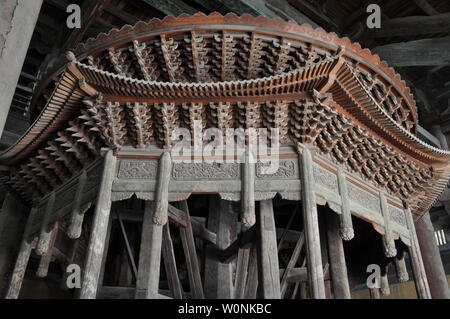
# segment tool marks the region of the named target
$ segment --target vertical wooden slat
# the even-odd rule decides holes
[[[302,197],[303,219],[305,229],[305,233],[307,253],[307,264],[309,284],[312,298],[317,299],[325,299],[325,291],[323,270],[321,252],[320,233],[319,233],[317,209],[315,195],[314,187],[313,164],[311,152],[308,148],[303,148],[303,150],[299,150],[300,158],[302,190]]]
[[[272,200],[265,200],[260,202],[260,207],[257,220],[258,238],[258,251],[257,255],[258,259],[258,293],[260,298],[269,299],[277,299],[281,298],[280,289],[280,281],[277,244],[276,232],[273,205]]]
[[[110,215],[111,203],[111,193],[113,182],[115,178],[116,158],[112,150],[109,150],[105,156],[101,182],[92,224],[92,229],[85,262],[83,279],[80,294],[80,299],[93,299],[96,297],[104,249]]]

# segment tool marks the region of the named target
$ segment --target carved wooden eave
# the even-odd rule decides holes
[[[11,166],[11,172],[7,184],[28,201],[39,201],[53,190],[67,189],[82,169],[95,164],[102,147],[116,147],[122,160],[137,158],[152,160],[148,150],[171,148],[170,134],[177,127],[193,128],[193,121],[202,119],[204,127],[235,128],[280,128],[280,141],[285,146],[300,144],[317,148],[313,161],[334,176],[339,167],[343,168],[355,186],[376,195],[378,190],[388,194],[390,203],[399,209],[402,199],[410,204],[416,219],[429,208],[445,187],[449,179],[450,153],[428,145],[416,137],[417,113],[413,95],[395,71],[368,50],[330,33],[304,25],[259,17],[212,14],[208,16],[199,14],[192,16],[168,17],[163,20],[152,20],[109,32],[78,46],[56,73],[59,78],[51,96],[39,117],[24,136],[12,147],[0,155],[0,164]],[[284,188],[281,174],[271,190],[258,189],[261,198],[280,193],[291,199],[299,191],[296,180]],[[224,181],[223,198],[238,199],[239,183]],[[122,188],[119,176],[113,198],[125,198],[137,193],[140,186],[130,189]],[[341,204],[338,197],[324,190],[324,201],[337,207]],[[185,189],[171,198],[178,199],[200,189]],[[151,198],[151,183],[146,186],[147,194],[136,194],[144,198]],[[285,156],[296,157],[295,151]],[[356,211],[363,206],[355,203]],[[43,80],[41,88],[50,82]],[[376,224],[383,222],[367,218]]]

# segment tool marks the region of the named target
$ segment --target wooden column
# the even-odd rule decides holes
[[[154,202],[147,201],[145,204],[144,216],[142,228],[142,233],[139,257],[138,274],[136,284],[135,299],[156,299],[158,295],[159,287],[161,252],[162,237],[163,225],[156,223],[154,217],[156,205]]]
[[[50,219],[53,213],[56,198],[55,192],[52,192],[48,200],[43,220],[42,220],[39,238],[36,248],[36,253],[42,256],[47,253],[50,244],[51,236],[54,226],[51,228],[49,227]]]
[[[405,253],[404,253],[402,257],[400,259],[396,258],[394,260],[395,262],[396,274],[399,281],[400,282],[406,282],[409,280],[409,276],[404,257]]]
[[[275,224],[272,200],[265,200],[260,202],[260,207],[257,220],[258,238],[257,248],[258,248],[257,256],[258,260],[258,292],[260,298],[269,299],[281,299],[280,288],[280,279],[278,258],[277,241]]]
[[[47,276],[49,267],[53,254],[53,249],[58,233],[59,229],[58,222],[56,222],[51,233],[49,246],[46,253],[43,255],[41,257],[37,272],[36,271],[36,276],[41,278],[45,278]]]
[[[84,187],[86,183],[87,179],[87,173],[84,169],[78,181],[77,190],[76,192],[70,219],[70,223],[67,232],[68,237],[72,239],[76,239],[80,237],[82,229],[82,227],[85,211],[82,209],[81,204],[83,196]]]
[[[223,200],[217,195],[210,195],[209,210],[207,222],[207,228],[216,234],[216,244],[217,248],[222,249],[229,247],[232,242],[236,239],[236,232],[239,210],[239,206],[235,203]],[[232,263],[221,263],[215,251],[217,249],[210,244],[205,244],[204,289],[205,297],[215,299],[231,299],[233,296],[233,274]]]
[[[301,172],[302,194],[302,200],[303,218],[306,240],[308,276],[312,299],[325,299],[325,291],[323,270],[321,252],[321,247],[318,220],[316,201],[314,187],[313,164],[311,152],[307,147],[299,150]]]
[[[242,182],[242,193],[241,197],[242,211],[242,222],[245,226],[249,227],[255,224],[255,182],[256,166],[255,159],[251,151],[245,151],[245,161],[243,165]]]
[[[176,262],[172,239],[171,237],[169,223],[163,226],[162,250],[166,273],[168,282],[172,295],[174,299],[183,299],[183,290],[179,279]]]
[[[171,180],[172,163],[171,156],[169,151],[165,151],[162,155],[159,161],[158,173],[157,182],[155,193],[155,211],[153,216],[153,220],[155,224],[162,225],[167,224],[168,218],[168,197],[170,178]]]
[[[380,196],[381,210],[384,220],[384,224],[385,234],[382,236],[383,240],[383,246],[386,257],[394,257],[397,255],[397,251],[395,245],[395,243],[391,226],[390,212],[389,212],[387,200],[384,194],[385,193],[380,192]]]
[[[16,261],[8,290],[5,299],[17,299],[19,295],[28,263],[29,259],[32,249],[33,243],[32,245],[32,240],[29,239],[32,226],[37,209],[33,207],[30,212],[25,228],[18,255]]]
[[[335,299],[351,299],[351,297],[348,279],[346,262],[342,240],[339,234],[339,217],[335,213],[328,211],[326,214],[327,238],[329,259],[331,268],[331,275],[333,291]]]
[[[413,219],[412,215],[408,206],[405,202],[405,215],[410,235],[411,246],[409,247],[409,251],[412,267],[417,293],[419,299],[431,299],[431,294],[429,288],[425,270],[420,249],[417,238]]]
[[[87,251],[82,284],[80,295],[80,299],[93,299],[96,297],[102,262],[104,251],[105,243],[110,215],[111,203],[111,194],[113,182],[115,178],[116,168],[116,158],[112,150],[109,150],[105,156],[101,182],[96,204],[89,243]]]
[[[386,266],[384,270],[381,275],[380,282],[380,292],[382,296],[386,296],[390,295],[390,290],[388,278],[389,266]]]
[[[416,231],[421,253],[425,258],[423,260],[431,295],[433,299],[450,299],[450,291],[446,274],[443,265],[439,249],[435,239],[434,228],[430,219],[430,215],[427,211],[416,224]]]
[[[346,176],[343,169],[339,168],[337,173],[339,190],[340,195],[342,204],[341,206],[340,225],[340,235],[342,239],[347,241],[352,239],[354,236],[354,231],[352,223],[352,217],[350,209],[350,205],[349,201]]]

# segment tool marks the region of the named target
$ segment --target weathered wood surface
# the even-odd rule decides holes
[[[220,255],[220,261],[224,263],[229,263],[236,258],[238,253],[239,253],[240,249],[246,249],[250,247],[256,236],[257,231],[257,227],[254,225],[250,227],[246,226],[242,223],[242,232],[238,236],[236,240],[231,243],[228,247],[223,250]]]
[[[405,261],[405,256],[403,256],[399,259],[400,258],[395,258],[394,260],[395,264],[397,279],[398,277],[399,282],[406,282],[409,280],[409,276],[407,268]]]
[[[183,290],[179,279],[174,251],[173,244],[170,232],[169,223],[163,226],[162,249],[162,253],[168,282],[169,284],[170,290],[174,299],[183,299]]]
[[[381,28],[372,30],[370,34],[377,38],[386,37],[399,37],[416,36],[430,34],[443,33],[450,32],[450,26],[448,22],[450,19],[450,13],[444,13],[428,17],[424,16],[411,16],[391,19],[382,21]]]
[[[380,292],[382,296],[389,296],[390,294],[390,290],[388,278],[388,272],[389,266],[386,266],[384,270],[381,275],[380,282]]]
[[[138,276],[137,276],[135,296],[136,299],[155,299],[157,296],[159,287],[160,267],[162,236],[163,226],[155,223],[154,222],[153,216],[155,212],[155,202],[146,201],[145,206],[144,217],[142,227],[142,233],[139,257]]]
[[[431,299],[431,295],[425,270],[420,249],[418,242],[415,228],[411,213],[406,203],[405,206],[405,213],[406,219],[410,233],[411,241],[411,245],[409,248],[409,252],[414,278],[418,299]]]
[[[137,278],[137,269],[135,261],[134,256],[124,224],[122,218],[121,218],[119,210],[115,210],[116,215],[119,222],[119,226],[121,231],[122,239],[123,240],[127,255],[129,264],[131,268],[134,278]]]
[[[253,299],[257,298],[258,282],[258,267],[257,248],[255,244],[251,247],[248,269],[248,275],[247,284],[245,290],[245,298],[248,299]]]
[[[204,297],[203,288],[201,279],[200,270],[196,249],[194,236],[190,219],[189,211],[188,206],[186,201],[182,201],[178,204],[180,209],[185,212],[185,217],[187,226],[185,228],[181,227],[180,230],[180,235],[186,261],[191,292],[194,299],[203,299]]]
[[[342,239],[347,240],[351,240],[354,236],[354,232],[352,222],[352,217],[350,207],[346,177],[343,169],[341,167],[337,173],[339,191],[341,198],[342,205],[342,209],[340,217],[340,235]]]
[[[38,268],[36,272],[36,276],[42,278],[46,277],[48,273],[49,266],[52,260],[53,254],[53,250],[54,246],[59,230],[58,222],[56,222],[54,227],[51,232],[50,240],[49,245],[47,252],[43,255],[41,257],[40,262]]]
[[[98,282],[100,275],[101,267],[105,244],[109,220],[111,205],[111,190],[115,175],[116,162],[116,158],[111,149],[106,153],[105,157],[99,193],[96,204],[89,243],[87,252],[81,289],[80,294],[80,299],[95,299],[97,292]]]
[[[27,221],[22,239],[21,244],[14,268],[10,283],[6,295],[5,299],[17,299],[19,295],[28,263],[31,252],[32,251],[33,243],[28,240],[29,235],[34,217],[37,212],[37,208],[33,207],[30,212]]]
[[[255,224],[255,186],[256,166],[255,159],[251,151],[246,151],[245,156],[245,161],[242,165],[243,169],[242,188],[242,216],[241,220],[244,225],[251,226]]]
[[[260,202],[260,207],[257,222],[257,241],[258,273],[258,294],[260,298],[267,299],[281,299],[280,288],[279,267],[275,223],[272,200],[265,200]]]
[[[240,247],[237,254],[236,271],[234,285],[234,299],[243,299],[245,294],[245,289],[247,281],[248,270],[250,255],[250,247]],[[246,231],[249,227],[243,224],[241,231]]]
[[[217,195],[211,195],[209,203],[209,211],[207,221],[207,227],[209,231],[216,233],[216,247],[209,243],[205,243],[204,286],[205,298],[222,299],[231,299],[233,296],[233,267],[232,263],[224,263],[219,260],[219,255],[215,249],[224,249],[230,246],[232,242],[236,237],[237,227],[237,223],[239,216],[239,211],[237,203],[223,200]]]
[[[281,297],[284,297],[288,286],[288,278],[290,274],[292,269],[296,267],[295,266],[297,262],[304,244],[305,240],[304,233],[302,232],[301,236],[297,242],[290,259],[281,279],[280,287],[281,293]]]
[[[303,150],[299,150],[302,178],[302,198],[303,220],[305,231],[308,271],[309,281],[312,299],[325,299],[325,293],[324,278],[322,264],[321,248],[319,228],[316,202],[314,186],[313,165],[311,151],[307,148],[303,148]]]
[[[41,226],[39,238],[36,248],[36,253],[41,256],[42,256],[48,251],[50,243],[51,238],[51,234],[53,230],[54,226],[50,227],[49,223],[52,215],[54,211],[56,196],[55,192],[52,192],[48,201],[47,204]]]
[[[102,258],[100,274],[98,282],[99,286],[103,287],[106,264],[108,256],[110,243],[111,233],[113,221],[112,215],[111,214],[108,223],[106,236],[105,241],[105,245]],[[97,299],[98,297],[99,292],[97,290]],[[80,239],[74,239],[77,241]]]
[[[383,45],[372,49],[372,52],[379,55],[381,59],[386,60],[390,66],[396,67],[417,66],[430,66],[447,65],[450,60],[450,37],[444,37],[440,38],[424,39],[406,42]]]
[[[394,257],[398,254],[395,246],[395,242],[391,226],[391,219],[387,201],[386,197],[384,193],[380,192],[381,211],[384,218],[384,226],[385,234],[382,236],[383,240],[383,244],[384,252],[387,257]]]
[[[331,281],[335,300],[336,299],[351,299],[345,256],[342,240],[339,234],[339,218],[334,212],[326,212],[327,239],[328,247],[328,252],[331,269]]]
[[[170,152],[164,152],[161,157],[159,163],[158,171],[157,182],[155,193],[155,212],[153,216],[154,222],[159,225],[163,225],[167,223],[168,219],[168,194],[170,179],[171,179],[172,163]]]
[[[79,238],[81,234],[84,217],[84,213],[81,206],[83,197],[83,193],[85,185],[87,181],[87,171],[84,169],[79,178],[77,189],[73,203],[73,206],[70,218],[70,223],[67,232],[68,237],[74,239]]]

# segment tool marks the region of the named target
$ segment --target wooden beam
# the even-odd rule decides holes
[[[36,253],[41,256],[47,253],[50,243],[51,235],[54,228],[49,229],[49,225],[54,209],[56,197],[55,192],[52,192],[47,202],[47,205],[45,210],[44,217],[41,222],[41,226],[39,238],[36,248]]]
[[[339,193],[341,197],[341,201],[342,203],[341,207],[342,209],[341,213],[339,217],[340,221],[339,226],[339,230],[341,238],[345,240],[351,240],[354,236],[354,231],[352,221],[352,215],[351,215],[349,199],[348,192],[346,176],[343,169],[339,167],[337,176],[338,180]]]
[[[258,240],[257,244],[258,270],[258,294],[260,298],[267,299],[281,299],[280,288],[279,267],[275,223],[272,200],[264,200],[260,202],[260,207],[257,220]]]
[[[245,161],[242,165],[242,191],[241,197],[242,211],[241,222],[248,227],[249,227],[255,224],[255,186],[256,164],[255,158],[250,150],[245,151]]]
[[[247,248],[251,245],[255,238],[257,230],[255,225],[240,233],[235,241],[221,252],[220,261],[223,263],[230,263],[236,256],[239,250],[239,249],[243,249]]]
[[[289,4],[287,0],[267,0],[266,3],[267,8],[268,8],[274,12],[284,20],[292,20],[300,24],[309,24],[313,27],[318,29],[319,25],[302,13]]]
[[[66,41],[61,48],[61,52],[65,52],[75,46],[79,42],[81,41],[84,35],[87,30],[92,24],[96,19],[103,7],[109,0],[85,0],[81,9],[82,14],[81,23],[81,28],[73,30],[68,37]]]
[[[432,16],[411,16],[391,19],[382,22],[380,29],[373,29],[369,32],[374,38],[393,37],[399,37],[414,36],[430,34],[450,32],[450,13],[445,13]]]
[[[417,40],[408,42],[397,43],[379,46],[371,50],[372,52],[379,55],[381,59],[386,60],[390,66],[398,67],[415,66],[449,65],[450,61],[450,37],[444,37],[442,38],[437,38]]]
[[[267,13],[263,10],[262,10],[253,4],[252,1],[246,0],[216,0],[221,3],[233,12],[234,12],[241,15],[246,13],[257,16],[261,15],[262,16],[267,16]]]
[[[119,224],[121,232],[122,237],[126,251],[128,259],[129,264],[131,268],[134,278],[137,278],[137,269],[134,257],[131,246],[129,242],[128,236],[126,231],[125,226],[118,210],[115,210]]]
[[[282,277],[280,287],[281,285],[281,297],[284,297],[285,294],[288,286],[288,282],[287,280],[288,276],[293,268],[295,268],[295,266],[297,262],[304,244],[305,238],[303,232],[302,234],[297,242],[290,259]]]
[[[58,222],[56,222],[54,227],[51,232],[50,240],[49,245],[47,252],[43,255],[41,257],[40,262],[38,268],[36,272],[36,276],[40,278],[44,278],[47,276],[50,263],[51,263],[53,255],[53,250],[57,235],[58,235],[59,229]]]
[[[257,255],[257,249],[255,244],[253,244],[250,253],[250,257],[248,267],[248,275],[247,282],[245,290],[245,298],[248,299],[254,299],[257,297],[258,279],[258,269],[257,262],[258,264]]]
[[[295,8],[320,25],[329,31],[337,31],[339,28],[339,26],[327,16],[321,12],[318,11],[318,8],[316,8],[309,3],[303,0],[288,0],[289,4]]]
[[[234,292],[234,299],[243,299],[245,295],[245,290],[247,279],[248,270],[250,255],[250,251],[251,247],[245,247],[238,250],[236,267],[236,271],[234,287],[235,287]],[[242,231],[246,231],[248,228],[248,226],[242,226]]]
[[[104,10],[117,18],[118,18],[128,24],[132,25],[136,24],[139,20],[138,18],[133,15],[126,12],[115,5],[113,5],[109,3],[108,3],[104,5]]]
[[[171,1],[163,0],[141,0],[144,2],[163,13],[167,15],[176,16],[178,16],[184,13],[191,14],[198,12],[199,11],[183,2],[184,1],[178,0],[169,0]]]
[[[80,299],[93,299],[96,297],[100,273],[108,226],[111,206],[111,195],[112,185],[115,178],[115,170],[117,160],[111,149],[106,153],[100,186],[96,204],[89,243],[87,253],[84,269],[84,273],[80,295]]]
[[[427,14],[430,15],[430,16],[439,14],[439,12],[433,7],[429,4],[427,0],[413,0],[414,3],[422,10]]]
[[[72,210],[70,218],[70,223],[67,232],[68,237],[72,239],[76,239],[80,237],[81,234],[85,211],[81,206],[82,199],[85,185],[87,180],[87,174],[86,170],[83,170],[80,176],[78,181],[77,190],[75,194],[75,198],[73,202]]]
[[[380,192],[380,196],[381,210],[384,220],[384,235],[382,236],[384,252],[387,257],[394,257],[398,254],[395,246],[395,242],[394,235],[392,230],[390,214],[386,197],[384,193]]]

